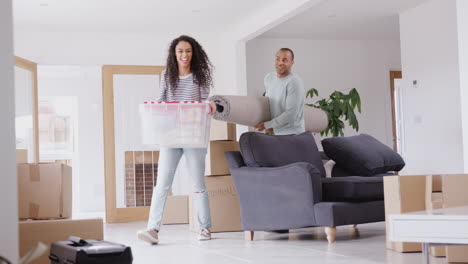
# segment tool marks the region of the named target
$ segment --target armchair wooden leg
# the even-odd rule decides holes
[[[285,230],[274,230],[269,232],[281,234],[289,233],[289,230],[287,229]]]
[[[359,237],[360,236],[359,229],[358,229],[356,224],[352,225],[351,224],[351,228],[349,234],[349,238],[351,239],[355,239]]]
[[[330,244],[334,242],[335,241],[336,233],[336,227],[325,227],[325,232],[327,236],[327,239]]]
[[[244,231],[245,239],[247,241],[253,241],[254,237],[254,231]]]

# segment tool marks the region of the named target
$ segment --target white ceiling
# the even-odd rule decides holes
[[[42,0],[13,0],[14,6],[14,17],[15,29],[26,30],[98,32],[167,32],[183,30],[187,32],[194,31],[211,32],[235,23],[244,16],[251,14],[272,3],[272,0],[167,0]]]
[[[405,10],[419,5],[428,0],[325,0],[301,14],[264,33],[259,37],[270,38],[290,38],[313,39],[399,39],[399,22],[398,13]]]
[[[193,31],[202,32],[222,32],[249,16],[267,7],[276,1],[287,1],[285,0],[135,0],[13,0],[14,6],[14,21],[16,30],[51,31],[88,32],[151,33],[180,31],[189,33]],[[428,0],[322,0],[322,2],[261,35],[260,37],[277,38],[336,39],[399,39],[398,12],[418,5]]]

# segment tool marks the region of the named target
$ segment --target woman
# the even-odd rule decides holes
[[[204,181],[206,148],[161,148],[158,167],[158,172],[157,183],[154,189],[147,228],[138,232],[138,238],[152,244],[157,244],[161,221],[168,193],[171,187],[177,166],[182,155],[184,154],[192,177],[193,198],[198,212],[198,219],[200,227],[199,240],[211,240],[211,234],[209,230],[211,226],[211,221],[209,203]],[[194,39],[188,36],[182,35],[171,42],[168,53],[166,69],[162,74],[161,78],[160,97],[158,101],[166,102],[175,101],[204,101],[208,99],[209,90],[212,85],[212,65],[207,55],[199,43]],[[214,113],[213,103],[210,103],[210,114]]]

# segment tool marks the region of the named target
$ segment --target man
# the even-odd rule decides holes
[[[274,132],[275,135],[284,135],[297,134],[305,132],[303,110],[305,98],[305,93],[302,81],[299,77],[291,72],[292,67],[294,63],[294,54],[292,50],[288,48],[281,48],[276,54],[275,68],[277,72],[272,72],[267,74],[264,79],[264,83],[266,90],[266,95],[269,99],[270,109],[272,120],[260,123],[254,128],[258,131],[262,131],[266,130],[267,133]]]

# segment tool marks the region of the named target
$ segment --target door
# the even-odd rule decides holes
[[[37,71],[37,63],[25,59],[20,57],[15,57],[15,122],[16,138],[17,158],[20,158],[24,162],[39,162],[39,145],[38,112],[38,94]]]
[[[410,87],[408,81],[401,79],[395,79],[394,84],[394,90],[395,118],[396,122],[395,126],[396,130],[396,151],[405,159],[405,140],[404,133],[405,129],[403,119],[404,121],[404,106],[403,101],[405,89],[402,88],[406,87]]]
[[[402,77],[402,72],[400,71],[390,71],[390,85],[391,101],[392,121],[393,144],[393,149],[398,152],[398,144],[397,121],[397,117],[396,110],[397,112],[396,103],[396,99],[398,99],[395,95],[395,80],[401,79]]]
[[[159,149],[146,146],[142,144],[140,129],[141,125],[138,112],[138,105],[146,101],[156,101],[159,94],[159,79],[164,67],[160,66],[103,66],[102,70],[103,86],[104,157],[106,206],[106,222],[111,223],[147,220],[153,187],[157,179],[157,163],[159,155]]]

